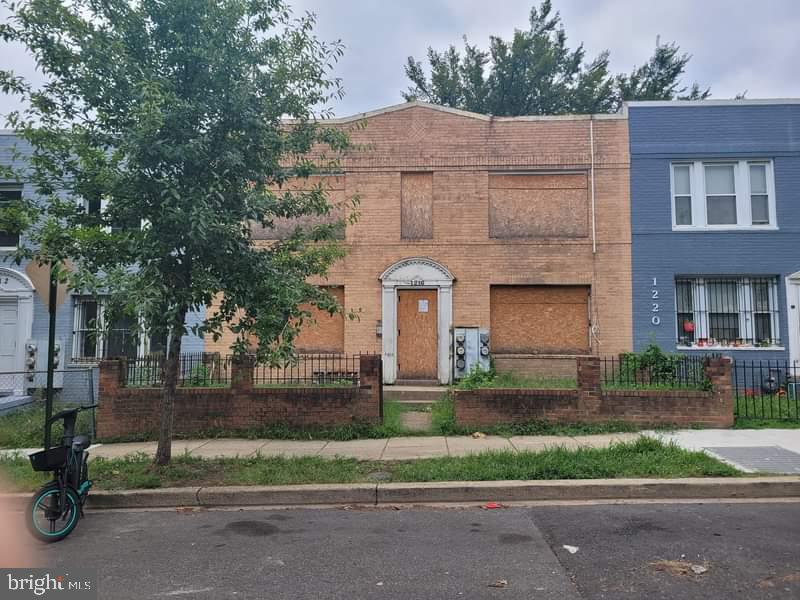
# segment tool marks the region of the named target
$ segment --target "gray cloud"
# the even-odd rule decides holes
[[[711,86],[714,98],[728,98],[747,89],[749,98],[800,96],[800,80],[795,62],[800,54],[800,3],[793,0],[766,0],[757,6],[734,0],[679,0],[652,2],[637,0],[555,0],[554,5],[561,13],[572,46],[583,41],[589,58],[608,48],[614,71],[626,71],[650,57],[658,34],[663,41],[674,41],[694,57],[688,68],[687,81]],[[428,45],[441,49],[452,43],[461,46],[461,36],[466,34],[471,42],[486,48],[490,35],[510,36],[515,28],[525,28],[532,0],[408,0],[399,3],[382,0],[289,0],[297,13],[309,10],[318,14],[317,34],[324,40],[342,39],[347,51],[336,67],[336,75],[342,78],[348,95],[333,107],[338,115],[348,115],[403,101],[400,94],[408,85],[402,69],[409,54],[423,60]],[[32,60],[22,48],[2,46],[0,64],[40,81]],[[13,99],[0,95],[0,115],[15,107]]]

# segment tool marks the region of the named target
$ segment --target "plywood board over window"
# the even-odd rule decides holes
[[[331,315],[327,312],[310,306],[302,306],[311,312],[314,322],[305,321],[295,342],[296,351],[303,353],[342,353],[344,349],[344,319],[341,313]],[[340,305],[344,305],[345,297],[344,287],[330,287],[326,290],[334,296]]]
[[[406,240],[427,239],[433,239],[433,178],[432,173],[401,173],[401,237]]]
[[[580,354],[589,352],[589,286],[516,286],[494,285],[490,291],[491,343],[494,353]]]
[[[500,239],[541,238],[580,238],[588,236],[589,213],[587,175],[583,173],[566,173],[562,174],[545,173],[541,174],[493,174],[489,176],[489,221],[490,237]]]

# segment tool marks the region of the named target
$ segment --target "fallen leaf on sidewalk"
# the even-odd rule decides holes
[[[488,587],[500,588],[504,588],[508,586],[508,581],[504,579],[501,579],[489,584]]]
[[[571,554],[575,554],[579,551],[579,547],[576,546],[566,545],[561,546]]]

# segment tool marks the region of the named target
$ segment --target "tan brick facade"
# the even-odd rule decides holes
[[[426,257],[446,267],[455,278],[452,287],[452,325],[491,327],[490,285],[589,286],[591,338],[586,344],[592,353],[606,355],[631,350],[631,313],[628,122],[619,116],[602,116],[493,118],[415,103],[411,103],[365,115],[366,127],[352,129],[352,141],[360,148],[344,159],[344,197],[358,195],[360,219],[346,231],[347,257],[333,268],[326,284],[344,287],[344,307],[360,311],[360,320],[344,322],[344,352],[382,352],[382,340],[376,335],[376,325],[382,318],[382,286],[378,276],[395,262],[411,257]],[[419,209],[432,212],[432,239],[402,239],[403,173],[431,173],[432,206]],[[227,352],[230,341],[224,337],[217,343],[207,340],[207,350]],[[527,194],[543,219],[538,224],[525,199]],[[592,207],[592,136],[594,141],[594,211]],[[532,223],[529,235],[513,222],[518,213],[520,224]],[[338,122],[345,128],[357,121],[344,119]],[[490,236],[490,213],[494,224]]]

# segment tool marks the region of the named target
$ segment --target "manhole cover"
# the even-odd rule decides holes
[[[723,459],[748,470],[776,474],[800,474],[800,454],[788,450],[778,446],[760,446],[756,447],[706,447],[705,449]]]

